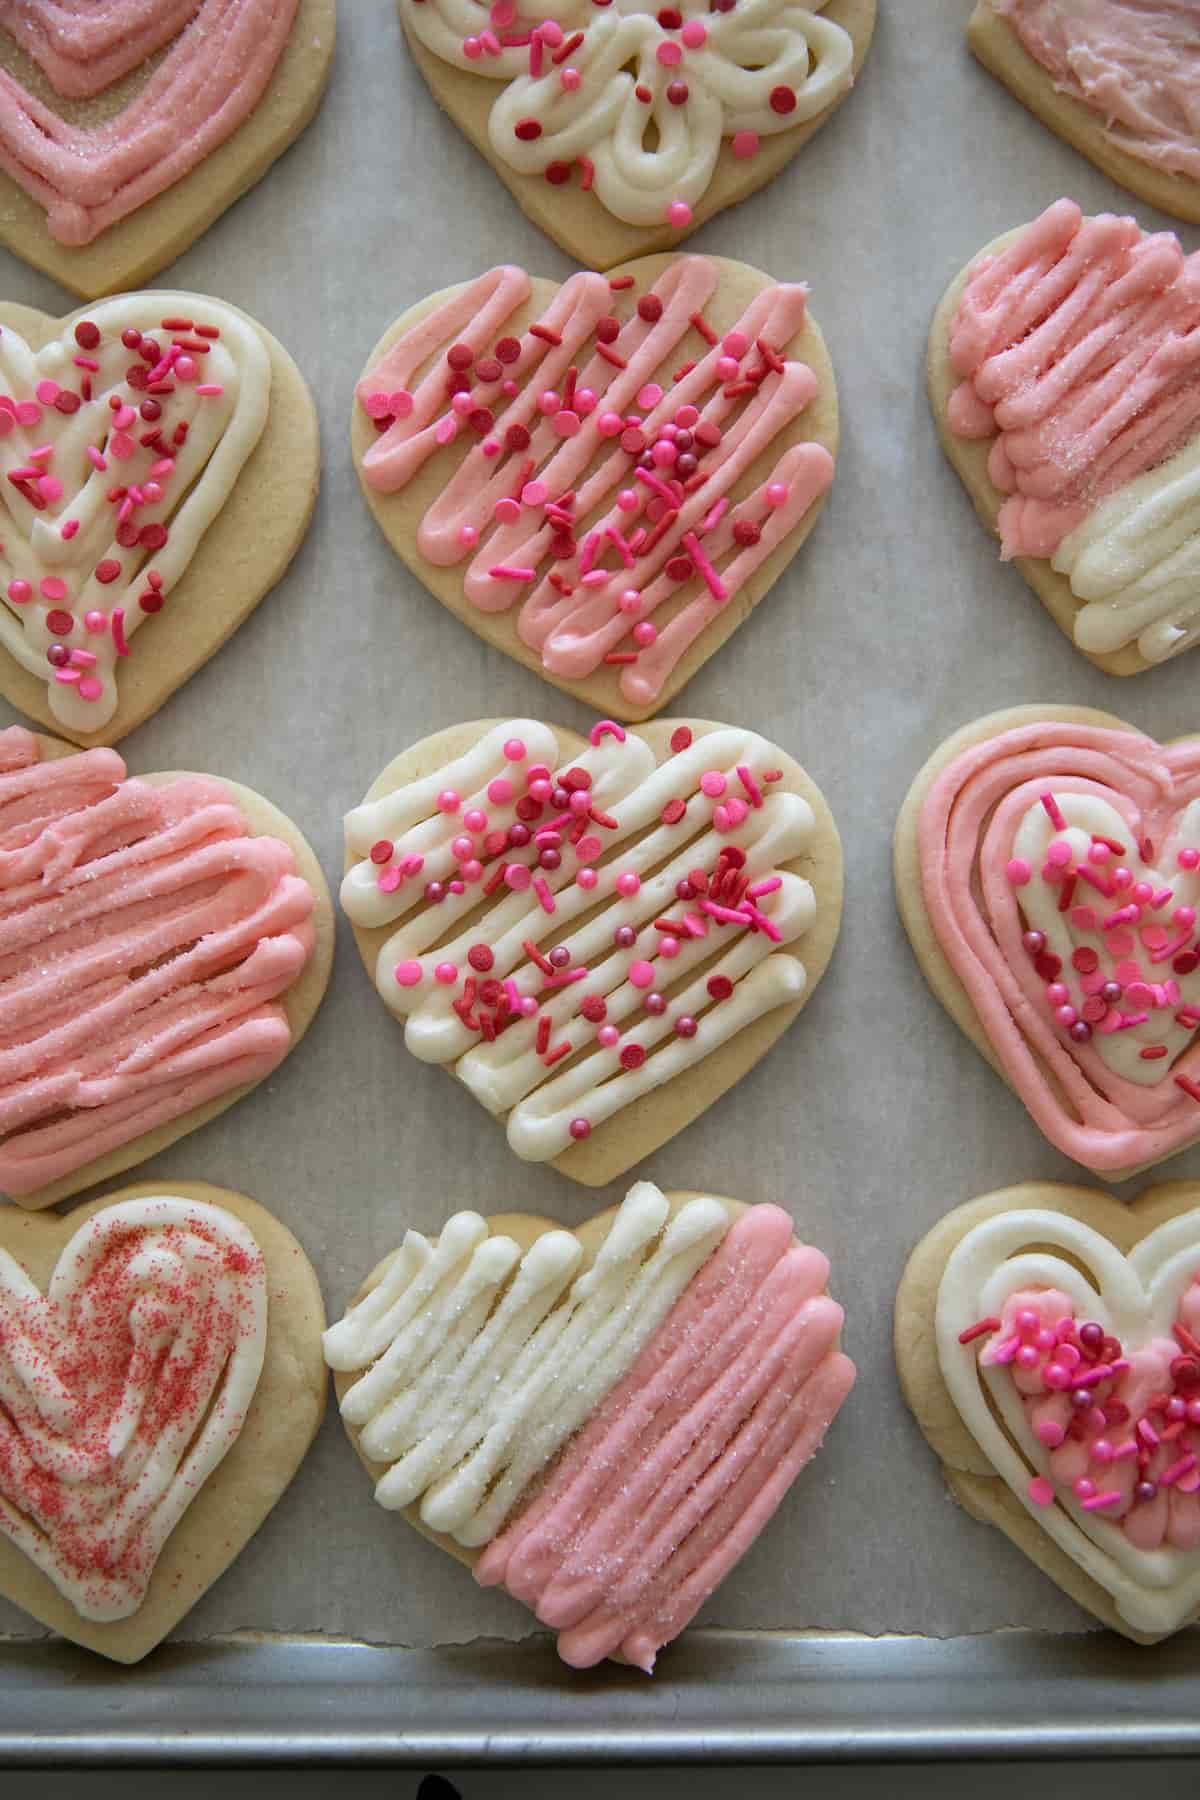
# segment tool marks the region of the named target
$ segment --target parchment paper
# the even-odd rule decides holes
[[[970,0],[881,0],[878,34],[857,93],[772,186],[707,226],[691,243],[812,284],[812,305],[831,345],[842,399],[843,444],[829,509],[797,563],[682,697],[677,712],[748,723],[785,745],[824,787],[844,837],[848,884],[842,939],[820,993],[763,1065],[639,1171],[666,1187],[704,1187],[790,1208],[801,1233],[827,1250],[861,1380],[823,1449],[756,1547],[701,1616],[709,1625],[958,1634],[1017,1624],[1077,1631],[1089,1622],[1004,1539],[957,1510],[898,1395],[890,1347],[892,1297],[908,1249],[943,1212],[965,1198],[1028,1177],[1079,1179],[941,1011],[918,972],[894,912],[888,848],[895,813],[914,771],[941,737],[981,712],[1023,701],[1074,701],[1110,708],[1161,738],[1197,728],[1200,653],[1124,683],[1102,676],[1071,648],[1014,571],[1003,568],[937,446],[921,375],[928,318],[948,279],[990,238],[1068,192],[1092,212],[1136,204],[1046,131],[970,59],[962,36]],[[257,787],[301,823],[335,882],[341,863],[341,816],[400,747],[462,717],[536,714],[587,729],[582,709],[484,646],[426,595],[372,528],[350,464],[347,427],[354,378],[383,328],[417,297],[506,259],[561,278],[571,271],[435,106],[406,56],[392,0],[342,0],[335,75],[317,122],[266,178],[159,281],[221,296],[251,310],[296,354],[317,396],[324,434],[324,485],[312,531],[290,574],[217,657],[121,748],[133,770],[186,766],[226,774]],[[532,1208],[571,1223],[620,1198],[628,1182],[594,1194],[512,1158],[498,1129],[462,1088],[411,1058],[365,976],[343,921],[331,994],[303,1046],[251,1099],[137,1172],[223,1182],[257,1197],[293,1227],[315,1262],[333,1316],[408,1223],[433,1231],[457,1207]],[[474,1583],[373,1500],[333,1412],[307,1464],[256,1540],[180,1629],[188,1639],[248,1627],[420,1645],[530,1630],[524,1609]],[[0,252],[0,292],[11,299],[67,311],[54,286]],[[1170,1176],[1200,1176],[1200,1151],[1171,1162]],[[0,1633],[28,1633],[21,1614],[0,1604]],[[1171,224],[1142,206],[1144,226]]]

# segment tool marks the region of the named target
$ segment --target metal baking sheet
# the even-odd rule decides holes
[[[376,1506],[332,1416],[297,1479],[254,1542],[159,1654],[126,1671],[38,1638],[20,1614],[0,1604],[0,1756],[92,1759],[341,1757],[872,1756],[1199,1748],[1200,1634],[1142,1651],[1104,1635],[1004,1540],[956,1509],[898,1397],[890,1349],[890,1305],[907,1250],[942,1213],[966,1197],[1028,1177],[1078,1179],[933,1002],[901,936],[890,889],[890,827],[912,773],[941,737],[978,713],[1021,701],[1062,699],[1109,707],[1163,738],[1196,728],[1197,655],[1121,684],[1081,660],[986,538],[937,447],[921,380],[927,320],[945,284],[982,243],[1069,191],[1091,211],[1134,204],[1048,133],[969,59],[962,36],[970,0],[881,0],[878,36],[857,92],[781,178],[700,232],[693,245],[808,282],[837,367],[844,426],[838,473],[827,512],[796,565],[684,694],[676,711],[752,724],[796,754],[825,791],[843,832],[848,882],[842,942],[820,991],[793,1030],[736,1090],[642,1167],[660,1183],[783,1201],[830,1258],[861,1380],[823,1451],[764,1536],[650,1682],[610,1669],[580,1679],[562,1671],[506,1596],[485,1592]],[[132,769],[203,767],[258,786],[305,828],[331,877],[340,866],[340,817],[398,748],[457,719],[507,712],[587,725],[582,710],[477,641],[424,594],[371,527],[350,466],[346,426],[354,377],[387,323],[421,295],[505,259],[562,278],[572,265],[539,234],[434,105],[405,55],[392,0],[343,0],[335,75],[318,121],[268,176],[159,281],[224,296],[259,316],[296,355],[316,392],[324,434],[324,485],[312,531],[290,574],[215,660],[122,747]],[[301,1048],[252,1099],[142,1168],[143,1176],[206,1179],[244,1189],[280,1214],[306,1244],[335,1313],[408,1222],[433,1231],[459,1205],[526,1206],[574,1222],[620,1197],[626,1183],[592,1194],[511,1158],[494,1126],[463,1090],[406,1056],[342,929],[331,995]],[[0,293],[59,312],[69,299],[13,258],[0,255]],[[1200,1176],[1196,1151],[1172,1161],[1170,1174]]]

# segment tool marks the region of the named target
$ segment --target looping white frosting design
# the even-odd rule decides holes
[[[1053,558],[1053,567],[1068,577],[1073,594],[1086,603],[1074,621],[1075,642],[1091,653],[1108,653],[1133,643],[1147,662],[1158,663],[1200,642],[1200,435],[1176,455],[1103,499],[1061,543]]]
[[[268,1301],[262,1254],[246,1225],[222,1209],[173,1197],[152,1197],[105,1207],[80,1227],[62,1252],[44,1298],[11,1254],[0,1248],[0,1529],[52,1582],[82,1617],[101,1622],[127,1617],[141,1605],[162,1548],[195,1496],[238,1438],[257,1385],[265,1354]]]
[[[1012,1493],[1063,1552],[1110,1594],[1123,1618],[1138,1631],[1162,1635],[1186,1623],[1200,1604],[1200,1550],[1138,1550],[1119,1525],[1084,1510],[1070,1491],[1057,1486],[1053,1506],[1041,1507],[1028,1494],[1031,1475],[1049,1476],[1051,1453],[1032,1436],[1020,1394],[1007,1368],[983,1364],[973,1345],[962,1346],[958,1335],[982,1318],[1001,1315],[1006,1300],[1025,1290],[1055,1289],[1072,1301],[1077,1316],[1097,1321],[1129,1350],[1157,1337],[1169,1338],[1182,1298],[1200,1270],[1200,1209],[1175,1218],[1144,1237],[1126,1257],[1106,1237],[1064,1213],[1032,1210],[1005,1211],[971,1229],[951,1254],[939,1285],[936,1308],[936,1339],[941,1372],[960,1417]]]
[[[248,320],[219,302],[195,295],[148,292],[99,301],[84,314],[102,333],[99,347],[81,351],[70,327],[35,353],[9,326],[0,331],[0,393],[20,402],[33,401],[39,383],[48,379],[76,393],[87,373],[74,360],[83,355],[101,366],[90,374],[93,397],[69,415],[43,404],[36,424],[14,424],[0,435],[0,643],[30,674],[47,681],[50,710],[68,729],[94,731],[106,724],[117,708],[118,649],[107,618],[119,606],[127,641],[149,617],[138,604],[151,569],[159,576],[166,604],[232,490],[267,421],[271,380],[271,359],[261,335]],[[173,394],[160,396],[165,443],[181,421],[189,426],[185,443],[170,449],[171,472],[158,478],[163,496],[136,507],[136,526],[164,525],[170,535],[162,548],[123,547],[117,542],[118,506],[106,498],[114,486],[145,483],[157,455],[139,444],[152,427],[139,416],[126,430],[136,449],[123,461],[112,452],[118,433],[109,399],[137,408],[149,396],[125,382],[126,370],[140,358],[121,343],[121,331],[133,327],[167,349],[176,334],[161,327],[181,309],[219,330],[193,383],[176,382]],[[29,464],[30,451],[54,447],[44,471],[62,484],[63,494],[38,511],[7,475]],[[96,658],[82,672],[102,685],[99,697],[90,701],[57,679],[46,652],[56,642]],[[50,632],[45,621],[55,611],[69,611],[75,622],[69,634]],[[39,585],[49,576],[65,581],[67,597],[44,598]],[[109,584],[98,581],[94,570],[105,560],[120,564],[121,575]],[[13,580],[29,582],[34,598],[14,605],[8,593]],[[93,610],[104,613],[107,627],[96,634],[85,629],[84,616]],[[220,386],[221,394],[198,395],[196,386]],[[107,467],[94,467],[88,448],[101,453]],[[64,540],[62,526],[78,520],[75,534]]]
[[[826,0],[802,7],[791,0],[741,0],[727,13],[687,0],[676,8],[684,22],[702,21],[707,37],[699,48],[682,44],[679,31],[659,25],[659,8],[638,0],[615,0],[601,11],[589,0],[524,0],[511,30],[495,38],[500,53],[469,56],[463,46],[489,32],[492,10],[488,0],[402,0],[402,15],[414,35],[439,59],[466,72],[507,83],[491,109],[488,137],[494,154],[520,174],[541,174],[549,164],[588,156],[594,164],[594,192],[609,212],[632,225],[662,224],[667,201],[699,202],[712,178],[723,139],[748,130],[763,136],[790,129],[829,107],[852,83],[853,41],[840,26],[820,16]],[[547,55],[539,75],[531,75],[529,47],[504,44],[505,36],[527,37],[532,28],[551,18],[569,37],[582,30],[584,39],[568,60],[581,77],[578,87],[564,90],[559,69]],[[796,105],[783,114],[772,109],[769,96],[781,86],[793,90]],[[543,126],[532,141],[516,137],[516,125],[531,117]],[[680,106],[667,99],[667,87],[682,82],[689,94]],[[679,61],[663,64],[656,53],[665,45],[679,47]],[[651,123],[659,136],[653,151],[644,146]],[[636,96],[638,86],[652,95],[647,103]]]
[[[489,1235],[486,1221],[474,1212],[455,1214],[433,1244],[411,1229],[387,1263],[377,1286],[324,1334],[326,1360],[335,1371],[367,1370],[342,1397],[342,1418],[360,1430],[359,1446],[370,1460],[390,1465],[375,1487],[375,1499],[389,1510],[419,1503],[422,1522],[470,1547],[491,1540],[538,1473],[611,1391],[730,1226],[729,1210],[715,1198],[689,1200],[668,1222],[669,1202],[655,1185],[640,1181],[630,1190],[590,1268],[576,1277],[582,1247],[569,1231],[547,1231],[523,1254],[511,1238]]]
[[[642,1015],[643,991],[628,979],[633,962],[655,954],[655,919],[682,911],[675,885],[697,866],[710,870],[726,844],[744,851],[750,880],[769,878],[806,848],[816,827],[811,807],[800,795],[770,787],[736,830],[719,834],[711,824],[715,804],[698,789],[704,771],[726,772],[736,792],[738,766],[769,770],[779,754],[756,733],[727,726],[703,736],[659,766],[647,742],[630,732],[622,744],[606,738],[569,761],[593,775],[592,796],[617,825],[599,832],[605,855],[596,889],[579,887],[570,855],[544,877],[556,907],[548,914],[533,891],[496,891],[482,919],[478,886],[436,904],[421,904],[424,884],[456,873],[451,845],[462,819],[437,812],[436,794],[450,787],[462,795],[462,810],[485,809],[493,826],[506,827],[517,817],[512,806],[495,806],[486,797],[489,782],[509,771],[502,745],[513,736],[526,742],[530,763],[559,764],[558,742],[549,726],[522,719],[493,727],[464,755],[346,816],[347,848],[363,859],[378,839],[392,840],[395,857],[422,855],[422,873],[390,894],[380,890],[376,865],[366,859],[349,869],[341,888],[342,905],[358,927],[398,926],[378,953],[376,988],[392,1012],[406,1018],[405,1045],[423,1061],[447,1064],[493,1115],[505,1115],[511,1149],[527,1161],[551,1160],[571,1145],[571,1120],[584,1115],[593,1127],[687,1069],[775,1007],[798,1000],[808,982],[803,963],[783,949],[811,928],[817,913],[810,883],[784,869],[780,886],[757,903],[780,935],[779,947],[764,933],[715,924],[705,937],[682,939],[678,956],[656,968],[656,983],[671,999],[666,1013]],[[513,1022],[494,1042],[483,1041],[454,1010],[457,989],[436,982],[432,971],[443,959],[464,966],[470,946],[484,940],[494,954],[493,978],[514,980],[521,995],[542,995],[546,978],[522,949],[527,939],[543,949],[565,943],[589,975],[547,997],[536,1015]],[[578,1007],[583,993],[605,997],[608,1022],[622,1028],[620,1046],[603,1047]],[[548,1068],[536,1046],[539,1020],[550,1017],[552,1043],[569,1042],[572,1054]],[[677,797],[689,801],[686,820],[672,826],[659,820],[666,802]],[[628,870],[640,876],[640,890],[630,899],[615,892],[615,876]],[[422,963],[420,984],[401,987],[395,969],[409,960]],[[639,1069],[622,1068],[619,1051],[634,1043],[649,1053]],[[733,994],[714,1004],[706,985],[716,975],[733,982]],[[634,926],[639,938],[629,950],[614,947],[614,929],[623,924]],[[673,1019],[684,1013],[699,1019],[694,1037],[676,1036]]]

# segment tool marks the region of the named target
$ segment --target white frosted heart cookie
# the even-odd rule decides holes
[[[287,352],[258,322],[226,303],[186,292],[154,291],[100,302],[60,320],[18,305],[0,306],[0,693],[38,722],[83,744],[114,743],[141,723],[226,641],[286,570],[305,534],[318,490],[319,442],[315,408],[303,376]]]
[[[1087,708],[1029,706],[986,716],[955,734],[937,749],[911,786],[898,819],[895,844],[896,890],[902,919],[930,987],[958,1025],[1021,1099],[1054,1147],[1096,1172],[1121,1180],[1200,1140],[1200,738],[1159,744],[1113,716]]]
[[[286,1489],[315,1434],[326,1405],[321,1339],[325,1318],[315,1274],[293,1235],[253,1200],[208,1184],[183,1182],[166,1189],[146,1182],[90,1202],[64,1219],[0,1208],[0,1593],[53,1630],[118,1662],[136,1662],[164,1638],[239,1553]]]
[[[1134,0],[978,0],[968,27],[968,42],[977,59],[1042,121],[1119,184],[1162,211],[1193,222],[1200,220],[1200,128],[1193,104],[1200,78],[1200,35],[1193,0],[1156,0],[1151,7]]]
[[[778,283],[738,262],[691,255],[642,259],[607,277],[581,272],[560,286],[506,265],[428,299],[401,316],[375,349],[357,389],[352,446],[366,497],[389,542],[437,599],[481,637],[604,715],[641,720],[665,706],[771,590],[811,531],[833,478],[839,419],[833,372],[803,284]]]
[[[788,756],[751,730],[699,721],[667,721],[629,731],[603,720],[585,741],[566,729],[527,719],[463,724],[425,739],[392,762],[346,820],[347,869],[340,893],[367,968],[414,1056],[447,1069],[503,1124],[513,1152],[594,1186],[608,1182],[667,1141],[752,1067],[807,1003],[829,961],[839,928],[843,869],[836,828],[818,788]]]
[[[86,300],[145,282],[182,252],[263,174],[310,122],[322,97],[334,49],[335,0],[85,0],[0,0],[0,242]]]
[[[896,1301],[895,1342],[902,1387],[922,1430],[941,1460],[951,1491],[972,1514],[999,1528],[1069,1595],[1108,1625],[1141,1643],[1152,1643],[1200,1617],[1200,1184],[1179,1182],[1148,1190],[1129,1208],[1099,1192],[1032,1181],[957,1207],[921,1241],[908,1264]]]
[[[942,445],[982,519],[1067,636],[1098,667],[1115,676],[1137,673],[1200,643],[1200,310],[1195,299],[1200,263],[1169,233],[1144,234],[1133,218],[1084,217],[1076,204],[1064,198],[1027,226],[994,240],[951,284],[934,314],[928,350],[928,389]]]
[[[592,0],[539,0],[522,13],[514,0],[399,0],[400,15],[413,57],[439,103],[489,163],[527,214],[575,259],[598,269],[669,247],[721,210],[759,189],[786,165],[846,97],[865,57],[874,27],[876,0],[726,0],[661,8],[630,0],[598,5]]]
[[[560,1657],[581,1668],[617,1654],[650,1672],[659,1649],[678,1635],[763,1528],[821,1441],[855,1380],[854,1366],[839,1348],[843,1311],[825,1292],[830,1265],[819,1251],[793,1241],[791,1219],[780,1208],[685,1194],[667,1195],[641,1181],[621,1204],[571,1232],[527,1215],[456,1214],[432,1243],[413,1229],[375,1271],[324,1340],[348,1434],[375,1483],[375,1498],[471,1568],[481,1585],[503,1585],[557,1632]]]
[[[14,727],[0,734],[0,1190],[27,1208],[45,1207],[142,1161],[232,1105],[275,1071],[303,1036],[322,999],[333,959],[331,900],[316,858],[297,828],[267,800],[235,782],[179,773],[130,777],[120,756],[110,748],[84,752]]]

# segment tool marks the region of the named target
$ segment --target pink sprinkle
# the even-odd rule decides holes
[[[682,545],[691,557],[695,567],[705,581],[714,599],[719,603],[724,602],[728,597],[728,591],[713,566],[704,553],[694,533],[688,532],[682,536]]]
[[[611,736],[619,743],[625,743],[627,735],[623,727],[611,720],[603,719],[593,725],[589,734],[589,740],[593,747],[598,747],[605,736]]]
[[[523,864],[514,862],[507,865],[504,871],[504,880],[509,889],[516,891],[524,891],[530,887],[532,879],[530,870]]]
[[[107,470],[108,465],[106,459],[94,445],[88,445],[87,450],[87,456],[97,470],[103,472]]]
[[[749,768],[740,765],[736,768],[738,777],[752,806],[759,808],[764,804],[764,798],[762,792]]]
[[[71,665],[82,668],[94,667],[98,659],[95,654],[82,648],[73,648],[70,653]]]
[[[1008,882],[1015,887],[1027,885],[1032,878],[1032,869],[1030,864],[1026,859],[1015,857],[1008,861],[1005,871]]]
[[[531,582],[535,577],[536,569],[499,564],[491,567],[488,572],[489,576],[493,579],[502,580],[509,580],[521,583]]]
[[[58,683],[74,685],[81,682],[80,672],[76,669],[68,668],[60,668],[55,671],[55,679]]]
[[[1171,1486],[1200,1466],[1200,1461],[1194,1453],[1188,1453],[1155,1478],[1160,1486]]]
[[[1039,1476],[1032,1479],[1029,1484],[1028,1491],[1030,1499],[1038,1506],[1050,1506],[1054,1500],[1054,1488],[1050,1480],[1044,1476]]]
[[[40,583],[40,591],[45,598],[55,602],[64,601],[68,596],[68,589],[65,581],[58,577],[50,576],[43,578]]]
[[[1049,817],[1054,828],[1061,831],[1068,829],[1067,822],[1053,794],[1047,793],[1040,796],[1042,804]]]
[[[458,421],[451,415],[447,415],[439,423],[435,431],[435,439],[439,445],[445,446],[452,442],[457,435],[458,429]]]
[[[78,683],[77,692],[82,699],[89,702],[94,702],[100,699],[104,691],[102,683],[94,677],[85,675]]]
[[[390,894],[396,891],[401,884],[402,878],[400,870],[394,866],[387,869],[378,877],[377,884],[379,891]]]
[[[556,904],[550,889],[542,876],[535,876],[533,880],[533,888],[544,911],[550,915],[556,911]]]
[[[760,143],[759,135],[751,130],[742,130],[735,133],[731,140],[730,147],[733,154],[736,158],[744,160],[749,159],[757,154]]]
[[[632,964],[629,971],[629,979],[634,986],[641,988],[648,987],[654,982],[654,968],[649,962],[639,959]]]
[[[422,965],[419,961],[407,960],[397,964],[395,971],[395,978],[398,984],[404,987],[414,987],[420,984],[423,977]]]
[[[756,900],[782,887],[782,878],[778,876],[773,876],[751,886],[746,890],[749,899]]]
[[[1081,1501],[1081,1509],[1090,1512],[1104,1509],[1119,1503],[1123,1499],[1120,1490],[1109,1490]]]

